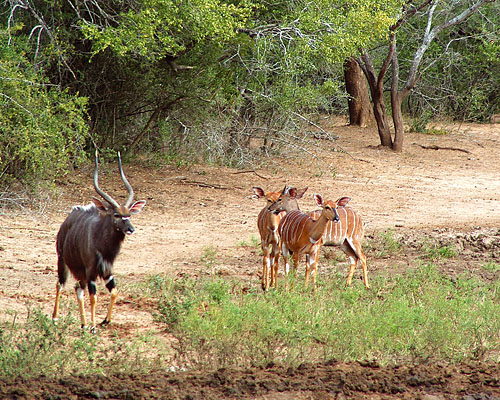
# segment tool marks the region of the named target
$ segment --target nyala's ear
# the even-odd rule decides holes
[[[98,199],[94,197],[92,197],[92,200],[95,205],[100,211],[105,212],[107,211],[107,209],[105,205]]]
[[[297,194],[297,188],[293,187],[291,187],[288,189],[288,193],[289,197],[293,199],[296,198]]]
[[[301,190],[297,190],[296,198],[298,199],[302,198],[305,193],[308,189],[308,187],[305,187],[305,188]]]
[[[316,193],[312,195],[314,196],[313,197],[317,205],[321,207],[323,206],[323,199],[321,195]]]
[[[352,199],[349,197],[342,197],[338,199],[336,203],[337,207],[343,207],[347,205],[347,203]]]
[[[130,214],[137,214],[141,212],[143,208],[146,204],[146,202],[145,200],[141,200],[136,202],[129,208]]]
[[[262,188],[258,187],[253,187],[254,195],[251,197],[259,199],[265,196],[265,193]]]

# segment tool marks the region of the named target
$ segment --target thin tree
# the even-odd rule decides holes
[[[390,27],[388,53],[383,62],[378,74],[376,74],[371,56],[367,51],[363,51],[361,55],[357,60],[367,78],[372,97],[374,115],[377,124],[381,145],[388,147],[397,152],[401,152],[403,148],[404,127],[401,107],[403,102],[420,78],[419,70],[424,54],[438,34],[444,30],[462,22],[484,5],[489,0],[478,0],[459,13],[459,8],[466,2],[462,1],[449,4],[444,17],[444,21],[438,25],[433,27],[436,10],[441,1],[425,0],[422,4],[414,6],[409,3],[403,7],[402,17],[395,24]],[[420,45],[414,54],[406,81],[400,89],[399,77],[400,73],[397,52],[396,34],[399,27],[409,19],[425,8],[427,21]],[[387,117],[383,95],[384,87],[384,78],[390,65],[392,73],[391,88],[391,102],[394,127],[394,141],[392,137]],[[451,13],[454,17],[448,17]]]

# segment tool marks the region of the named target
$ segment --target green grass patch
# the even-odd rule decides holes
[[[401,239],[397,238],[394,229],[388,229],[378,234],[366,243],[366,246],[368,250],[377,254],[377,257],[387,257],[398,254],[402,248],[402,244]]]
[[[261,239],[256,237],[255,235],[252,235],[248,241],[242,240],[238,242],[238,246],[240,247],[253,248],[259,250],[261,250]]]
[[[500,347],[500,283],[483,283],[474,278],[464,276],[453,280],[441,275],[433,265],[422,265],[413,272],[399,276],[373,277],[372,290],[366,291],[360,284],[346,290],[341,282],[321,282],[316,291],[304,289],[300,278],[291,291],[279,290],[263,294],[258,290],[249,290],[239,283],[216,279],[201,281],[191,280],[166,284],[158,293],[160,297],[158,319],[164,322],[168,330],[178,338],[178,353],[184,364],[195,367],[249,366],[277,362],[294,365],[307,361],[321,361],[330,359],[353,360],[376,359],[382,363],[406,360],[438,359],[452,361],[478,357],[491,357],[498,360]]]
[[[43,376],[59,378],[70,375],[79,375],[88,376],[97,374],[134,373],[147,372],[165,365],[165,347],[150,334],[139,334],[131,340],[114,337],[104,339],[98,334],[94,334],[80,328],[80,322],[69,313],[64,316],[55,323],[38,308],[30,308],[28,312],[27,322],[22,324],[17,323],[14,314],[12,323],[0,323],[0,376],[7,377],[15,377],[20,376],[28,378]],[[151,348],[156,348],[153,354]]]
[[[497,263],[492,261],[489,261],[483,265],[483,268],[487,271],[494,273],[500,271],[500,264]]]
[[[433,264],[421,264],[404,275],[377,275],[371,279],[372,289],[367,291],[359,281],[345,290],[343,279],[320,279],[316,290],[303,288],[303,275],[299,274],[290,290],[272,290],[264,294],[257,285],[251,286],[244,282],[223,279],[215,275],[196,279],[173,279],[164,275],[154,275],[140,286],[141,296],[151,299],[158,306],[152,310],[155,320],[164,326],[166,340],[157,334],[137,334],[121,337],[98,330],[95,335],[80,329],[74,310],[66,314],[55,324],[38,309],[30,309],[26,324],[17,322],[14,314],[11,323],[0,323],[0,376],[61,377],[74,374],[84,375],[127,373],[144,373],[159,369],[167,369],[173,364],[187,368],[244,367],[277,363],[294,366],[304,362],[314,362],[334,359],[346,361],[375,359],[382,364],[397,362],[430,360],[451,362],[472,359],[500,362],[500,281],[483,281],[471,276],[448,277],[441,274]]]
[[[430,260],[435,261],[442,259],[449,259],[455,257],[457,254],[454,247],[451,245],[445,245],[441,246],[436,244],[425,244],[423,247],[424,254],[423,257]]]

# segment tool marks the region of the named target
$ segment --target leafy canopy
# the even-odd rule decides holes
[[[161,59],[167,55],[176,56],[189,50],[197,43],[209,40],[215,45],[221,46],[235,36],[238,28],[242,27],[245,22],[250,16],[254,7],[253,2],[245,0],[235,3],[231,3],[218,0],[195,0],[187,2],[175,0],[136,1],[133,6],[119,15],[119,23],[107,26],[101,26],[88,22],[82,23],[83,33],[94,42],[94,47],[96,52],[109,48],[122,56],[130,54],[142,57],[150,60]]]

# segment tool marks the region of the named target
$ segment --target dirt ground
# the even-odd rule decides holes
[[[323,125],[339,137],[335,142],[317,139],[320,146],[319,158],[271,160],[265,169],[241,170],[196,164],[181,168],[126,164],[125,170],[138,199],[148,200],[145,209],[132,219],[136,232],[126,239],[113,270],[120,285],[132,284],[158,273],[181,277],[186,275],[199,276],[212,273],[201,259],[210,248],[216,256],[214,267],[220,275],[236,276],[259,287],[261,259],[253,247],[241,245],[258,236],[256,217],[264,203],[251,198],[253,185],[268,191],[281,189],[285,184],[310,188],[300,203],[303,210],[315,209],[311,193],[320,193],[326,198],[352,197],[350,205],[363,216],[366,237],[371,238],[389,229],[404,242],[408,251],[394,259],[368,252],[369,276],[391,268],[396,272],[410,267],[417,254],[416,243],[431,237],[444,243],[452,242],[459,254],[441,267],[451,275],[467,269],[486,279],[499,279],[498,273],[481,268],[488,261],[500,262],[500,125],[447,125],[448,135],[406,134],[404,151],[401,155],[378,147],[378,136],[374,128],[353,128],[345,126],[342,121],[324,120]],[[0,397],[11,399],[25,398],[196,399],[228,398],[273,400],[304,399],[500,399],[500,366],[485,362],[468,363],[461,365],[430,364],[383,367],[373,363],[343,363],[332,361],[328,363],[286,368],[276,365],[248,370],[189,371],[136,376],[96,377],[92,379],[75,377],[53,381],[42,379],[32,382],[20,378],[14,382],[0,379]],[[58,199],[39,204],[31,210],[17,208],[0,210],[0,322],[26,319],[27,306],[38,306],[50,316],[55,296],[56,270],[55,238],[60,225],[73,205],[88,204],[94,194],[90,166],[58,182]],[[152,318],[153,304],[141,304],[125,294],[118,298],[112,325],[105,334],[135,335],[142,330],[161,329]],[[102,167],[100,186],[120,201],[126,196],[113,163]],[[105,316],[108,298],[101,295],[97,310],[99,320]],[[359,269],[353,284],[362,285]],[[66,290],[64,296],[73,300],[73,290]],[[340,264],[345,277],[347,262]]]

